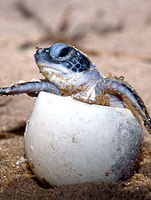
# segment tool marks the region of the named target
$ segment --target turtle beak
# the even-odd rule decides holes
[[[42,65],[46,66],[51,62],[50,59],[49,55],[48,54],[45,50],[45,48],[38,48],[36,51],[35,55],[34,55],[36,63]]]

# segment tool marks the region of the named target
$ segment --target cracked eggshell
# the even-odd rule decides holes
[[[143,136],[142,135],[142,128],[130,110],[96,105],[92,105],[75,100],[70,97],[63,97],[43,92],[41,92],[36,100],[34,108],[26,127],[25,136],[25,143],[26,155],[30,165],[35,174],[41,181],[45,181],[53,185],[71,184],[87,182],[104,181],[116,181],[128,178],[132,175],[138,166],[141,156]]]

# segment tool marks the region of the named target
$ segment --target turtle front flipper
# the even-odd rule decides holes
[[[127,107],[133,111],[133,110],[140,114],[144,122],[144,124],[149,133],[151,133],[151,119],[148,112],[146,107],[142,99],[141,98],[131,85],[130,85],[121,78],[111,77],[107,77],[109,78],[105,78],[99,82],[98,83],[96,87],[97,87],[103,92],[110,94],[114,96],[119,96],[123,101],[126,107]]]
[[[56,94],[59,95],[60,93],[60,91],[57,86],[56,87],[53,83],[45,81],[32,81],[30,82],[20,83],[13,85],[9,87],[0,88],[0,96],[4,95],[8,96],[9,95],[14,95],[24,93],[28,94],[29,96],[33,96],[33,97],[37,96],[37,94],[41,91],[43,91]]]

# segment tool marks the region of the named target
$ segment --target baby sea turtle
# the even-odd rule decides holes
[[[40,72],[44,75],[45,79],[43,80],[34,81],[16,84],[10,87],[0,88],[0,95],[12,95],[17,94],[26,93],[31,96],[36,96],[41,91],[52,93],[59,95],[66,96],[71,96],[75,99],[88,103],[93,104],[98,104],[106,106],[118,107],[123,108],[127,107],[128,108],[135,113],[139,114],[142,118],[145,126],[149,133],[151,133],[151,119],[144,103],[138,94],[131,85],[124,81],[124,77],[118,77],[114,76],[104,77],[98,70],[92,61],[83,53],[74,47],[67,44],[61,43],[57,43],[49,47],[43,48],[37,48],[35,55],[35,60]]]

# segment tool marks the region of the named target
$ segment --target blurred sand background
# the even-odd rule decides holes
[[[110,72],[114,74],[124,76],[127,81],[132,84],[142,97],[148,108],[151,114],[151,0],[105,0],[89,0],[85,1],[75,0],[64,0],[60,1],[48,0],[0,0],[0,86],[5,86],[16,83],[20,80],[28,81],[34,78],[42,78],[34,61],[35,46],[45,47],[57,42],[65,42],[70,43],[81,49],[90,56],[103,74],[106,75]],[[26,121],[32,110],[34,99],[24,95],[11,97],[0,97],[0,199],[101,199],[151,199],[151,137],[144,129],[145,140],[144,144],[143,159],[138,172],[130,179],[124,182],[112,183],[107,184],[103,183],[83,184],[70,186],[61,186],[57,188],[52,188],[46,189],[39,183],[29,169],[25,158],[23,133]]]

